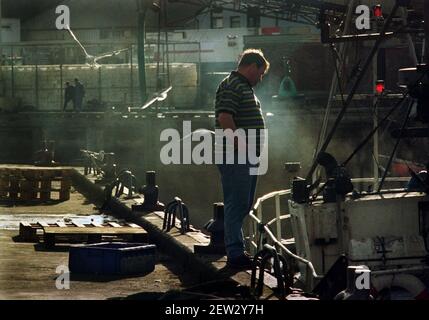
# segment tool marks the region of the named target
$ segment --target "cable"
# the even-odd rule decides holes
[[[429,69],[424,71],[421,76],[415,81],[411,87],[410,85],[408,89],[404,94],[404,95],[396,104],[387,114],[377,125],[369,134],[358,146],[352,153],[343,163],[342,165],[345,166],[364,145],[371,139],[374,134],[379,128],[393,113],[400,105],[402,105],[407,98],[414,89],[419,85],[421,81],[427,74],[429,70]]]
[[[330,49],[331,48],[333,52],[333,60],[335,67],[335,73],[338,87],[340,92],[342,104],[344,107],[344,97],[340,79],[339,71],[337,62],[342,63],[342,62],[337,51],[335,47],[335,44],[331,43]],[[318,139],[316,144],[316,148],[314,156],[314,160],[317,156],[317,153],[319,145],[321,144],[321,140],[324,135],[325,134],[327,125],[329,120],[330,110],[331,105],[328,101],[328,106],[325,112],[325,113],[322,125],[319,132]],[[319,171],[316,172],[316,177],[320,175]],[[332,98],[334,94],[332,92]]]
[[[352,153],[342,164],[344,166],[361,150],[363,146],[365,146],[379,128],[390,116],[405,100],[409,93],[407,93],[388,113],[377,125],[368,135],[358,146]]]
[[[320,128],[315,150],[312,161],[315,161],[318,153],[321,147],[325,137],[326,133],[332,106],[333,102],[333,98],[337,90],[338,83],[337,82],[336,74],[334,74],[333,77],[326,108],[322,124]],[[347,12],[344,25],[343,35],[350,31],[348,30],[353,13],[353,9],[355,1],[356,0],[353,0],[346,6]],[[340,47],[341,55],[344,55],[349,47],[348,44],[341,44]],[[336,51],[338,59],[342,64],[341,69],[343,71],[342,74],[345,74],[345,65],[344,61],[340,58],[338,53]],[[319,19],[322,23],[322,19],[325,23],[326,16],[323,10],[320,13]],[[314,174],[314,179],[317,180],[317,176],[321,173],[318,171],[315,173],[311,173],[312,176]],[[337,64],[335,67],[338,68]],[[343,17],[344,20],[344,14]]]
[[[360,72],[358,77],[354,83],[345,103],[344,106],[337,117],[331,130],[327,136],[322,146],[318,152],[324,152],[327,148],[332,139],[352,100],[363,78],[364,72]],[[376,42],[366,60],[362,69],[362,70],[366,72],[376,53],[378,49],[385,37],[386,32],[391,23],[396,12],[399,7],[399,3],[396,2],[380,34],[377,38]],[[309,182],[317,166],[317,162],[315,159],[306,177],[307,182],[308,180]]]
[[[342,166],[346,166],[351,159],[363,148],[372,137],[379,128],[393,113],[405,100],[408,97],[409,93],[412,89],[409,90],[409,91],[405,93],[403,98],[399,101],[377,125],[368,135],[358,146],[352,153],[341,165]],[[326,181],[314,195],[313,195],[312,199],[315,200],[319,194],[323,191],[326,186]],[[417,80],[418,84],[423,77],[423,76],[421,78]]]
[[[372,110],[371,108],[373,118],[377,121],[379,120],[379,116],[377,112],[376,111],[384,94],[384,91],[379,98],[377,98],[374,104]],[[373,149],[372,148],[371,153],[372,157],[377,166],[377,171],[380,172],[381,165],[373,151]],[[384,131],[381,135],[382,136],[384,135]]]
[[[337,78],[338,88],[339,91],[341,96],[342,105],[344,108],[345,103],[343,89],[341,83],[341,77],[339,72],[338,65],[338,63],[343,64],[343,63],[340,58],[338,52],[335,47],[335,44],[332,43],[330,47],[332,49],[334,62],[336,75]],[[338,61],[338,62],[337,64],[337,59]]]
[[[345,104],[344,95],[343,89],[341,83],[341,76],[338,67],[338,63],[343,64],[343,62],[340,57],[335,45],[332,42],[330,48],[332,49],[335,68],[335,72],[337,77],[338,87],[340,94],[343,108]],[[379,101],[381,101],[381,99],[377,99],[373,109],[371,109],[373,113],[374,116],[376,116],[375,110],[379,104]],[[380,168],[380,165],[375,156],[373,152],[371,151],[372,156],[377,165],[377,168]]]
[[[400,132],[387,164],[382,178],[377,191],[378,193],[380,192],[383,185],[389,169],[393,160],[393,158],[396,152],[400,142],[402,138],[402,135],[409,120],[411,111],[413,106],[413,101],[410,101],[406,117],[400,130]]]

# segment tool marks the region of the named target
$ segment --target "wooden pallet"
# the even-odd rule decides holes
[[[41,168],[0,168],[0,198],[5,200],[22,201],[32,201],[45,202],[51,200],[56,200],[65,201],[70,199],[71,179],[71,171],[67,169]]]
[[[124,238],[130,238],[131,241],[138,242],[148,242],[147,232],[144,229],[137,225],[132,223],[124,223],[120,224],[116,222],[108,222],[101,224],[94,223],[86,224],[82,224],[75,222],[70,223],[58,222],[54,223],[38,222],[34,223],[24,222],[20,222],[19,236],[21,241],[30,242],[38,242],[41,236],[46,246],[51,247],[55,246],[55,242],[82,242],[95,243],[103,241],[103,237]]]

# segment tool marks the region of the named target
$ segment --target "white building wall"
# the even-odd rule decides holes
[[[4,42],[19,42],[21,39],[21,27],[20,20],[16,19],[1,18],[1,41]]]
[[[239,13],[225,10],[221,13],[215,13],[212,15],[216,16],[223,17],[223,28],[231,28],[231,17],[236,16],[240,16],[240,28],[247,28],[247,14]],[[291,27],[302,26],[304,24],[300,23],[291,22],[283,20],[277,20],[272,18],[266,17],[260,17],[260,28],[273,27],[287,28]],[[199,21],[199,29],[211,29],[211,17],[210,13],[200,14],[196,19]],[[317,30],[314,26],[312,29]]]
[[[186,45],[176,46],[175,62],[186,62],[190,59],[194,60],[193,63],[198,61],[194,59],[199,59],[197,56],[198,45],[193,43],[199,43],[201,52],[201,62],[229,62],[236,61],[244,46],[243,37],[245,35],[255,35],[259,32],[257,28],[226,28],[222,29],[211,29],[189,30],[179,30],[169,33],[169,41],[176,41],[189,42],[190,44]],[[149,40],[156,40],[157,34],[151,33],[146,35]],[[169,49],[170,53],[174,49],[170,47]]]

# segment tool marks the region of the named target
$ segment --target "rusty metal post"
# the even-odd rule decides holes
[[[426,52],[426,56],[428,56],[429,48],[429,1],[425,1],[424,8],[424,12],[425,30],[425,34]],[[429,59],[427,58],[426,57],[426,62],[429,62]]]
[[[63,89],[64,91],[63,84],[63,64],[60,64],[60,110],[63,110],[64,102],[65,97],[63,97]]]

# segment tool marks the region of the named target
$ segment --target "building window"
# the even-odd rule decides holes
[[[250,28],[256,28],[260,27],[260,11],[258,7],[249,7],[247,10],[247,27]]]
[[[260,21],[258,17],[248,17],[247,22],[248,29],[249,28],[255,28],[260,26]]]
[[[111,38],[111,30],[101,29],[100,32],[100,39],[107,39]]]
[[[112,33],[112,38],[115,39],[121,39],[123,36],[123,31],[121,30],[114,30]]]
[[[231,16],[230,19],[230,27],[233,28],[240,28],[241,26],[241,17],[239,16]]]
[[[223,28],[223,17],[221,16],[212,16],[212,20],[211,21],[212,25],[212,29],[219,29]]]

